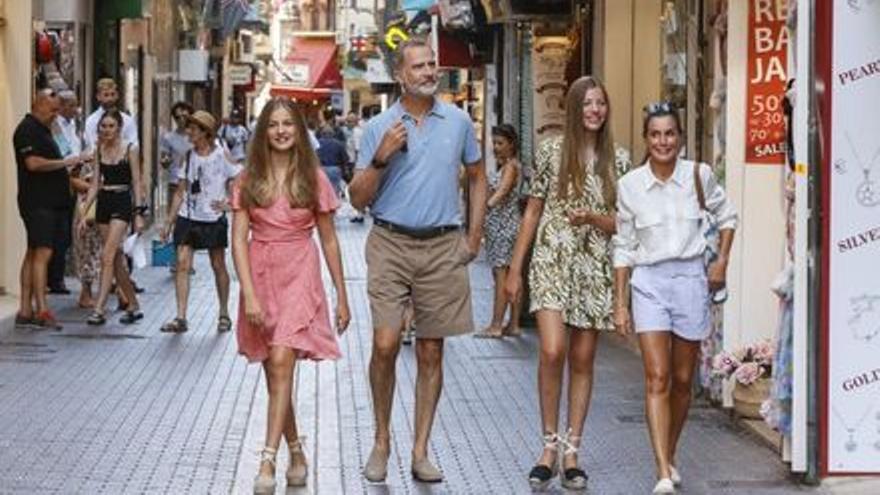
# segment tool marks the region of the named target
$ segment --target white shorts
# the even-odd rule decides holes
[[[670,331],[681,338],[693,341],[705,339],[710,334],[710,297],[705,269],[702,256],[686,260],[670,260],[651,265],[635,267],[631,276],[632,300],[632,315],[636,333],[652,331]]]

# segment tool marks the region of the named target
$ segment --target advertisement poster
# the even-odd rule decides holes
[[[749,0],[748,60],[747,100],[748,110],[746,121],[746,147],[745,160],[747,164],[755,164],[772,165],[785,163],[786,145],[785,123],[782,104],[787,81],[787,54],[789,47],[789,33],[785,26],[787,14],[787,0]]]
[[[880,112],[876,111],[880,96],[880,30],[876,27],[880,14],[880,2],[870,2],[833,2],[830,48],[830,63],[825,76],[830,83],[830,129],[824,129],[829,141],[825,190],[830,194],[828,208],[826,276],[827,320],[826,334],[828,357],[826,374],[825,447],[828,474],[880,473],[880,138]],[[823,126],[829,123],[827,116],[823,115]]]

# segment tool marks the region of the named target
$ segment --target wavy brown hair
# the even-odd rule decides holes
[[[575,197],[579,198],[583,196],[586,171],[583,154],[586,130],[583,123],[583,100],[587,91],[598,87],[604,95],[608,108],[606,119],[598,133],[596,140],[596,162],[593,172],[601,179],[604,199],[609,210],[614,209],[616,202],[616,185],[617,175],[615,163],[615,149],[610,125],[611,109],[607,91],[603,83],[594,76],[585,76],[576,80],[570,87],[566,97],[566,123],[562,143],[558,195],[559,199],[567,199],[570,184],[573,188]]]
[[[294,121],[295,128],[294,145],[289,152],[289,166],[283,189],[291,208],[315,208],[318,203],[318,190],[317,176],[320,166],[318,158],[311,145],[303,114],[294,102],[286,98],[273,98],[266,105],[259,116],[254,133],[248,148],[247,172],[244,177],[241,189],[241,198],[243,207],[268,207],[274,199],[273,183],[270,179],[271,158],[272,152],[267,133],[271,114],[278,109],[285,109]]]

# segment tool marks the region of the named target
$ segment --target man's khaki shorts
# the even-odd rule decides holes
[[[414,323],[417,338],[443,338],[467,333],[473,331],[473,319],[470,297],[469,275],[467,267],[469,256],[464,235],[459,231],[452,231],[430,239],[417,239],[379,227],[372,227],[366,245],[366,258],[368,270],[368,290],[374,329],[402,329],[405,307],[411,299],[414,310]]]

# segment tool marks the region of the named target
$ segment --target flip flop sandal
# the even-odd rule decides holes
[[[217,331],[222,333],[230,331],[232,328],[232,320],[227,316],[220,316],[218,320]]]
[[[91,314],[86,321],[87,324],[95,326],[102,325],[106,324],[106,319],[105,314],[95,311],[91,313]]]
[[[187,324],[187,320],[180,318],[175,318],[161,327],[160,331],[167,333],[182,333],[188,331]]]
[[[119,319],[120,323],[128,325],[133,324],[140,320],[144,317],[143,313],[139,311],[136,312],[132,311],[126,311],[124,315]]]

